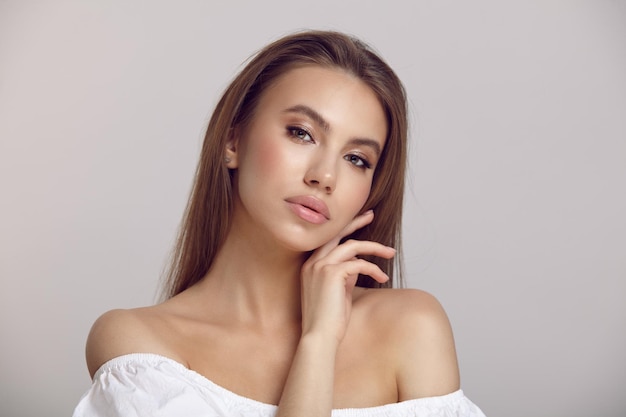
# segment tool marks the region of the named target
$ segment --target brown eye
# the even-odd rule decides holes
[[[310,134],[307,130],[297,127],[290,126],[288,127],[287,128],[288,134],[295,139],[302,142],[314,142]]]

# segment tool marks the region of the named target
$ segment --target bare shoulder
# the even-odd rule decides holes
[[[153,323],[156,315],[155,307],[140,308],[124,310],[120,309],[108,311],[99,317],[94,323],[87,338],[86,349],[87,366],[92,377],[99,367],[109,360],[124,354],[146,352],[158,353],[163,344],[155,330]]]
[[[413,289],[383,289],[365,291],[358,301],[364,303],[367,314],[373,316],[369,322],[381,328],[376,330],[385,335],[384,342],[391,365],[395,367],[399,399],[403,400],[448,394],[459,389],[460,381],[454,339],[450,323],[446,313],[439,301],[432,295],[424,291]]]
[[[439,301],[431,293],[416,289],[366,289],[354,301],[365,306],[367,314],[374,314],[379,317],[394,329],[420,327],[428,327],[430,331],[449,331],[450,327],[446,313]]]

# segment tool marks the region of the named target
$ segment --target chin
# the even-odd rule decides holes
[[[289,251],[303,254],[311,252],[317,249],[325,243],[325,242],[318,245],[312,244],[307,245],[306,242],[285,242],[284,245],[285,249]]]
[[[286,239],[281,239],[282,245],[288,250],[293,252],[306,253],[316,250],[332,239],[337,233],[327,236],[321,236],[321,234],[317,234],[317,236],[310,236],[311,232],[307,232],[303,233],[290,233]]]

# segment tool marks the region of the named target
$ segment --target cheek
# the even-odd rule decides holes
[[[360,198],[358,199],[359,203],[359,209],[360,211],[369,197],[371,190],[371,182],[366,185],[363,185],[361,188],[357,187],[357,191]]]
[[[306,165],[301,153],[294,151],[294,147],[285,146],[284,138],[271,133],[263,135],[250,136],[239,167],[239,186],[248,191],[254,192],[263,188],[264,192],[270,192],[285,193],[294,183],[294,178],[302,175],[301,168]]]
[[[370,194],[371,188],[371,182],[367,181],[360,181],[352,184],[345,194],[347,200],[346,203],[350,208],[350,210],[353,214],[353,217],[357,215],[361,210],[365,204]]]
[[[240,166],[240,173],[249,181],[256,183],[260,181],[266,182],[268,185],[273,182],[266,180],[284,178],[287,174],[285,171],[289,168],[285,165],[289,160],[284,154],[285,152],[275,138],[270,135],[249,136],[247,145]]]
[[[276,170],[281,158],[280,153],[275,146],[271,143],[273,141],[262,138],[253,138],[247,154],[249,161],[248,161],[252,166],[252,171],[256,173],[260,177],[266,177],[271,175]]]

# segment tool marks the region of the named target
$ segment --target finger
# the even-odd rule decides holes
[[[367,225],[371,223],[374,219],[374,214],[373,210],[369,210],[364,213],[355,217],[338,235],[339,240],[340,240]]]
[[[360,274],[369,276],[375,280],[380,283],[386,283],[389,279],[388,275],[383,271],[375,264],[371,262],[367,261],[363,259],[355,259],[341,264],[341,267],[343,267],[345,272],[349,276],[357,276]]]
[[[317,249],[313,255],[308,259],[311,261],[315,261],[324,257],[336,247],[343,238],[372,222],[374,218],[374,214],[372,210],[369,210],[364,213],[357,216],[346,225],[338,235]]]
[[[393,257],[396,253],[395,249],[377,242],[369,241],[349,240],[332,249],[324,258],[321,262],[330,264],[334,264],[349,261],[359,256],[367,255],[371,255],[389,259]]]

